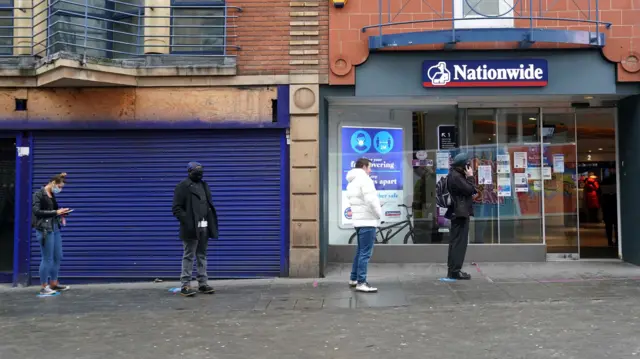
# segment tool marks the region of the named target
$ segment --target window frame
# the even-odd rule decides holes
[[[496,18],[487,18],[474,13],[471,16],[465,17],[464,12],[464,7],[465,1],[475,1],[473,0],[454,0],[454,8],[453,15],[454,19],[474,19],[472,20],[454,20],[454,28],[459,29],[488,28],[514,28],[514,19],[504,18],[500,17]],[[505,17],[514,17],[514,0],[499,0],[499,12]]]
[[[0,56],[13,56],[14,51],[15,39],[15,31],[14,4],[14,0],[9,0],[5,1],[0,1],[0,11],[6,11],[10,12],[9,18],[10,26],[9,30],[11,30],[11,35],[10,40],[6,48],[0,48]]]
[[[88,51],[105,51],[105,58],[112,59],[117,58],[117,54],[113,52],[114,44],[114,35],[113,31],[114,25],[113,21],[124,22],[125,19],[139,17],[144,17],[144,8],[142,4],[132,4],[129,6],[138,8],[138,12],[131,12],[128,16],[114,11],[127,12],[127,11],[116,10],[116,3],[108,0],[104,0],[105,5],[102,11],[107,13],[111,12],[113,15],[109,17],[98,13],[86,11],[89,19],[106,22],[106,26],[105,30],[107,35],[104,40],[98,40],[92,39],[92,41],[103,41],[106,43],[104,49],[84,49]],[[48,6],[47,23],[47,56],[59,51],[53,51],[49,42],[54,40],[52,36],[56,33],[51,25],[52,16],[66,16],[83,19],[85,14],[78,14],[77,12],[65,9],[55,9],[55,3]],[[85,7],[85,3],[81,0],[73,0],[73,6]],[[145,35],[137,35],[138,42]],[[141,44],[139,42],[136,46],[136,52],[140,48]],[[80,47],[77,45],[64,45],[69,46]],[[140,33],[140,27],[136,30]],[[61,3],[65,5],[70,3]],[[91,11],[96,9],[87,9]],[[139,25],[143,27],[144,23]],[[137,55],[128,55],[132,57]],[[84,37],[84,34],[79,35]]]
[[[201,55],[216,55],[225,56],[227,53],[227,18],[228,16],[226,4],[226,0],[213,0],[209,1],[205,0],[171,0],[170,23],[171,30],[170,30],[169,53],[177,55],[183,54],[188,55],[200,54]],[[218,50],[190,51],[180,50],[183,46],[174,49],[174,10],[181,9],[207,8],[210,6],[222,6],[223,21],[222,42],[222,47]],[[194,45],[193,47],[198,47],[198,45]]]

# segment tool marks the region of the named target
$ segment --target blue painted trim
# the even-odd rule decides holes
[[[577,31],[550,29],[508,28],[487,28],[485,29],[458,29],[434,31],[425,31],[369,36],[369,50],[375,50],[394,47],[472,42],[544,42],[589,45],[596,47],[605,47],[605,34],[586,31]]]
[[[286,137],[286,133],[281,134],[281,152],[280,197],[280,202],[282,207],[281,214],[281,230],[280,267],[280,277],[289,277],[289,260],[290,234],[289,201],[289,148]]]
[[[0,272],[0,283],[12,283],[13,274],[9,272]]]
[[[289,277],[290,249],[290,178],[289,163],[290,149],[287,140],[286,131],[281,138],[281,203],[282,207],[281,220],[282,236],[280,258],[280,277]],[[277,123],[288,128],[290,124],[290,112],[289,101],[290,89],[289,85],[279,85],[277,89]]]
[[[21,212],[23,199],[21,195],[23,186],[22,170],[25,165],[17,153],[17,147],[23,146],[23,136],[17,133],[15,139],[16,146],[15,163],[15,180],[14,195],[14,225],[13,266],[12,278],[11,282],[15,285],[17,285],[19,280],[21,267],[20,269],[21,257],[25,254],[21,253],[20,238],[22,218]]]
[[[277,88],[277,123],[281,124],[284,127],[290,127],[290,85],[279,85]]]
[[[30,156],[18,157],[16,152],[16,175],[15,194],[16,198],[15,205],[14,244],[14,261],[13,282],[14,286],[19,285],[26,286],[30,284],[30,271],[29,273],[30,259],[31,223],[31,212],[32,162],[33,139],[31,133],[21,133],[16,136],[16,146],[28,146],[30,149]]]
[[[268,129],[289,128],[288,121],[284,124],[280,123],[279,121],[275,123],[270,120],[267,122],[251,122],[235,121],[215,122],[215,123],[200,121],[178,121],[174,122],[164,121],[140,121],[122,122],[109,120],[95,121],[60,121],[45,119],[40,120],[12,120],[0,121],[0,130],[127,130],[138,129],[143,130],[190,129]]]

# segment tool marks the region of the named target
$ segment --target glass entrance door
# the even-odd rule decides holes
[[[547,253],[556,255],[562,258],[579,259],[578,204],[578,185],[576,131],[576,122],[575,113],[572,108],[546,108],[542,111],[542,125],[540,129],[541,147],[541,174],[543,197],[543,226],[547,249]]]

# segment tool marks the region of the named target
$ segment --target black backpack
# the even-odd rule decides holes
[[[448,181],[448,175],[440,178],[440,179],[436,184],[436,203],[438,207],[445,208],[450,208],[453,204],[453,200],[449,190]]]

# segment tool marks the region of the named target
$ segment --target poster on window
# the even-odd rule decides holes
[[[528,182],[527,174],[523,173],[515,173],[514,176],[514,180],[515,192],[528,192],[529,189]]]
[[[511,180],[510,176],[506,175],[502,175],[498,177],[498,196],[501,197],[511,197],[512,190],[511,187]]]
[[[509,174],[510,172],[510,159],[509,154],[504,154],[500,155],[497,155],[497,173],[500,174]]]
[[[478,167],[478,185],[485,185],[492,184],[492,167],[489,165],[481,165],[479,166]]]
[[[515,152],[514,155],[514,168],[517,169],[523,169],[527,168],[527,152]]]
[[[398,205],[403,204],[403,138],[403,128],[368,128],[344,126],[341,130],[341,156],[342,166],[341,171],[342,193],[341,208],[342,206],[341,226],[348,227],[352,225],[352,214],[346,191],[348,183],[346,176],[349,171],[354,168],[357,160],[364,157],[371,161],[371,177],[375,184],[382,207],[382,222],[398,222],[403,220],[403,209]]]
[[[553,172],[558,173],[564,173],[565,169],[564,158],[564,154],[554,154],[553,157]]]

